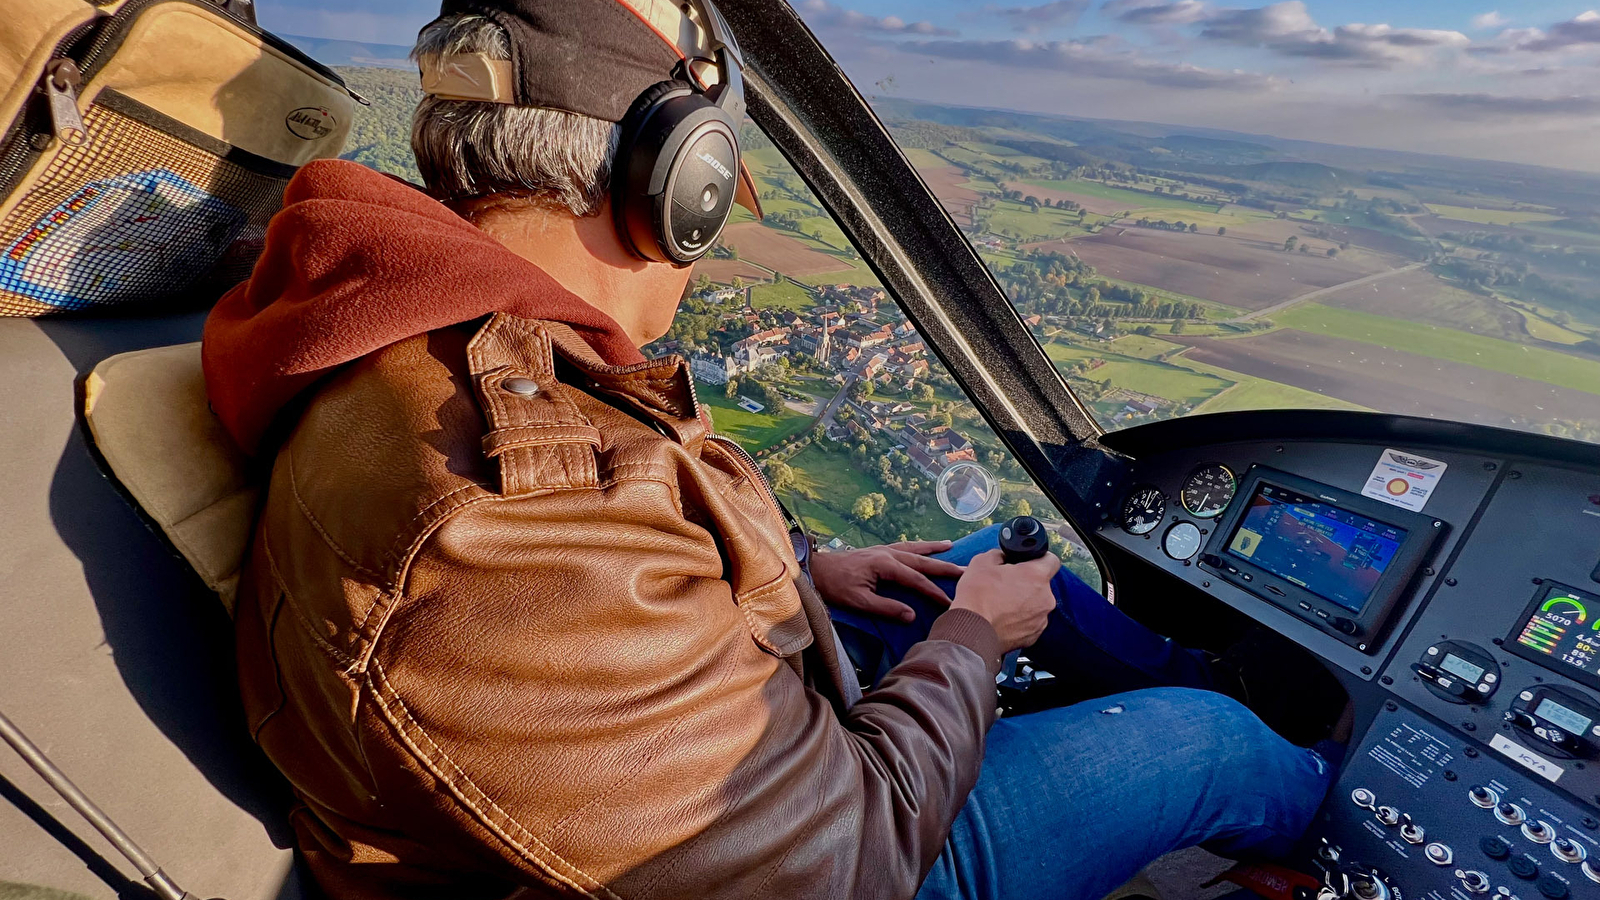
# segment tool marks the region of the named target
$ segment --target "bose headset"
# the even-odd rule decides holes
[[[613,169],[612,204],[616,227],[625,245],[641,259],[687,267],[705,255],[719,237],[731,214],[739,184],[740,156],[737,129],[745,111],[742,76],[742,56],[720,13],[706,0],[698,0],[720,76],[718,85],[703,89],[692,68],[697,59],[683,59],[671,79],[652,86],[636,99],[621,124],[621,137]]]

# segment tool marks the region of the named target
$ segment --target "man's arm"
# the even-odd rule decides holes
[[[1005,647],[985,616],[966,608],[947,613],[918,647],[841,721],[785,662],[761,650],[721,574],[724,563],[711,536],[674,513],[663,483],[649,482],[571,502],[538,498],[480,503],[459,513],[423,545],[370,665],[356,724],[383,805],[395,811],[411,838],[432,842],[452,858],[475,858],[513,882],[563,887],[576,895],[683,898],[768,896],[910,898],[937,854],[981,766],[983,736],[994,716],[993,676]]]

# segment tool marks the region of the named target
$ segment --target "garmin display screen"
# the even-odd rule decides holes
[[[1409,530],[1378,521],[1306,495],[1263,482],[1250,498],[1249,505],[1229,541],[1227,552],[1345,609],[1360,613],[1407,537]]]
[[[1583,735],[1592,724],[1592,720],[1548,698],[1541,701],[1534,711],[1535,715],[1575,735]]]
[[[1472,683],[1476,683],[1487,670],[1483,667],[1472,663],[1453,654],[1446,653],[1438,668]]]

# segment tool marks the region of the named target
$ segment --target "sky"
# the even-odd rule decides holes
[[[864,94],[1059,114],[1216,128],[1325,142],[1600,171],[1600,6],[1538,0],[1290,0],[1268,4],[1200,0],[790,0]],[[407,45],[438,10],[437,0],[257,0],[263,26],[289,34]]]

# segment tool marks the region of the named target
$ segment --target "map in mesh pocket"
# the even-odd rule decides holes
[[[180,176],[168,170],[152,170],[89,183],[6,246],[0,258],[0,290],[64,309],[78,309],[166,295],[190,285],[218,262],[248,222],[244,213]]]

